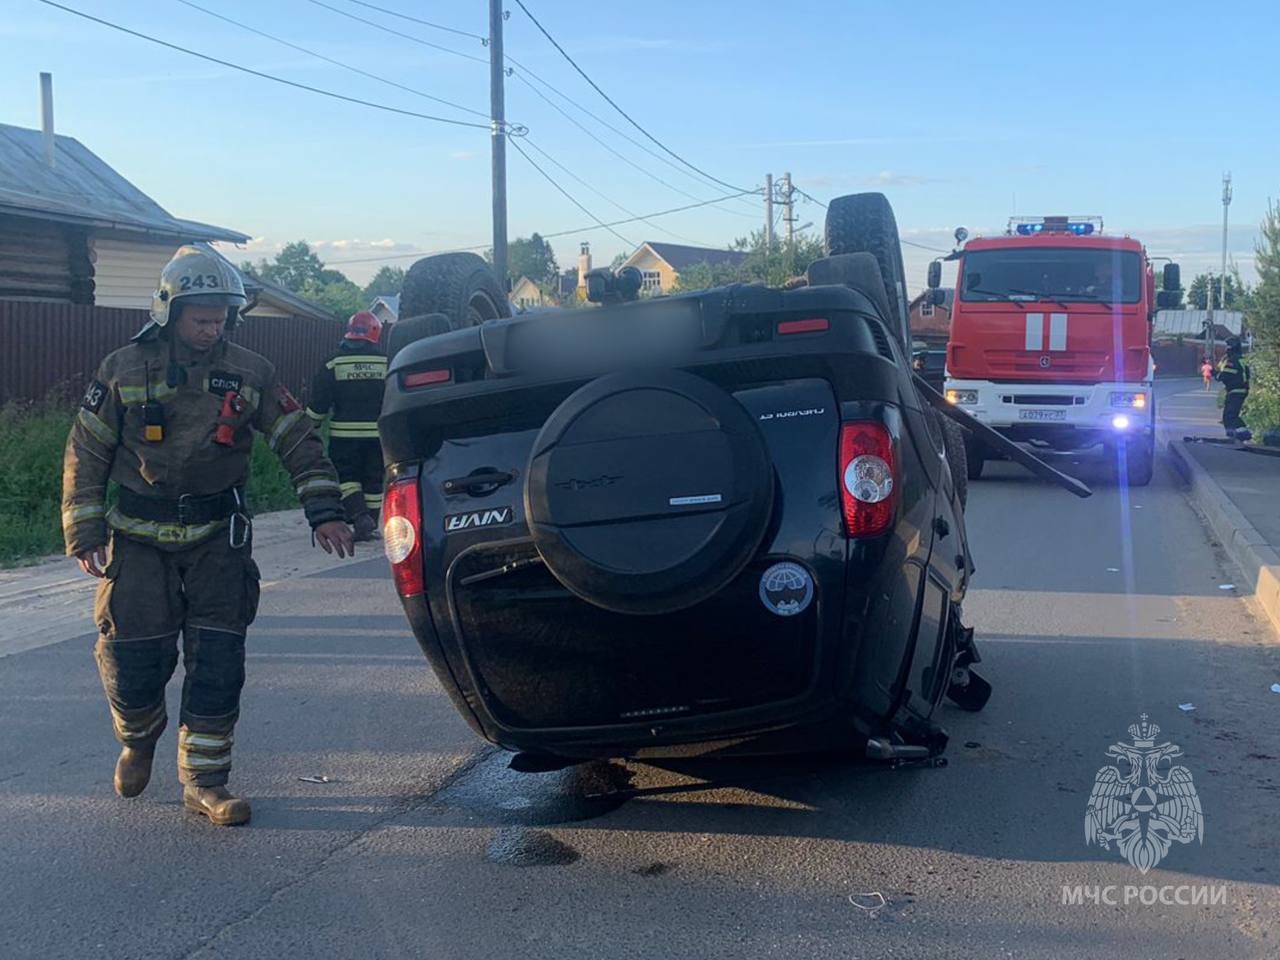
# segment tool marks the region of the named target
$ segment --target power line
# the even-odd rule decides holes
[[[540,175],[544,177],[552,186],[586,215],[596,222],[599,226],[607,230],[629,247],[639,246],[628,239],[606,224],[575,198],[566,190],[550,175],[530,157],[516,139],[509,139],[510,143]]]
[[[701,245],[696,241],[654,223],[647,218],[636,214],[601,191],[577,175],[532,141],[526,138],[524,143],[572,179],[599,197],[629,216],[634,217],[673,237],[697,245]]]
[[[515,0],[516,3],[534,25],[586,82],[622,116],[648,139],[669,155],[700,175],[720,185],[733,190],[741,190],[741,188],[713,176],[686,160],[657,139],[636,121],[599,87],[560,45],[532,14],[522,0]]]
[[[951,251],[919,243],[914,241],[899,237],[901,244],[910,246],[932,252],[943,254],[949,254]],[[828,209],[828,204],[816,198],[799,188],[793,185],[794,191],[809,200],[816,203],[825,209]]]
[[[355,73],[388,85],[476,116],[488,117],[488,112],[472,109],[449,100],[418,90],[319,53],[241,22],[199,5],[191,0],[175,0],[177,2],[254,34]]]
[[[394,17],[449,33],[478,40],[487,46],[488,38],[483,36],[432,22],[402,13],[361,0],[348,0],[348,2],[364,7],[375,10]]]
[[[320,0],[308,0],[313,4],[350,19],[368,25],[386,33],[400,37],[430,48],[465,59],[489,65],[488,59],[472,55],[418,38],[340,9]]]
[[[396,114],[453,125],[488,130],[491,124],[466,121],[429,115],[345,95],[293,81],[195,51],[125,27],[50,0],[38,0],[44,4],[123,33],[196,58],[290,87],[303,90],[334,99]]]
[[[549,233],[541,234],[544,239],[554,239],[604,228],[605,229],[682,212],[729,201],[758,191],[745,191],[647,214],[643,217],[634,217],[589,225]],[[362,263],[380,263],[390,260],[416,258],[433,255],[431,251],[419,251],[401,254],[391,254],[380,257],[327,261],[326,265],[340,265]],[[488,244],[465,248],[451,248],[456,251],[460,249],[466,251],[483,250],[488,248]]]

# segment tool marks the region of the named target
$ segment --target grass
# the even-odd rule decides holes
[[[64,551],[60,514],[63,452],[75,413],[74,402],[53,398],[37,403],[13,403],[0,407],[0,567],[11,567]],[[259,436],[252,452],[249,487],[250,501],[255,513],[296,507],[299,503],[287,474]]]

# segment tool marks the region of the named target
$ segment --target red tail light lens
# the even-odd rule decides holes
[[[850,537],[870,537],[885,533],[893,524],[895,505],[896,467],[891,434],[882,423],[868,421],[844,423],[841,428],[839,457],[840,485],[846,530]]]
[[[829,328],[829,321],[825,318],[810,318],[795,320],[783,321],[778,323],[776,329],[777,334],[781,336],[801,334],[826,332]]]
[[[386,493],[383,505],[383,537],[384,549],[392,568],[393,576],[398,593],[405,597],[426,592],[422,558],[422,538],[421,507],[417,477],[394,481]]]
[[[408,389],[414,389],[432,385],[447,383],[452,380],[452,371],[448,369],[440,369],[440,370],[422,371],[411,373],[401,373],[403,388]]]

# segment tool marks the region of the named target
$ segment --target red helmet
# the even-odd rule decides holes
[[[374,344],[379,343],[381,335],[382,326],[380,320],[371,312],[366,310],[357,312],[350,317],[344,339],[353,340],[361,340]]]

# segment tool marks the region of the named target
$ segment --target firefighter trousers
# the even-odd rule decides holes
[[[1244,422],[1241,417],[1242,408],[1247,398],[1247,393],[1243,391],[1231,391],[1226,394],[1223,411],[1222,422],[1228,436],[1234,436],[1236,430],[1245,426]]]
[[[369,513],[377,521],[383,499],[383,459],[380,441],[376,438],[359,438],[331,437],[329,441],[329,455],[338,474],[343,505],[348,522],[352,522],[363,513]]]
[[[248,544],[234,549],[225,530],[200,543],[180,550],[168,550],[113,532],[109,560],[95,600],[95,619],[99,629],[95,654],[117,737],[122,744],[141,749],[153,748],[167,724],[165,689],[176,668],[181,633],[185,678],[182,690],[178,758],[179,779],[185,784],[214,787],[228,782],[233,737],[244,679],[246,629],[256,615],[259,596],[259,574]]]

